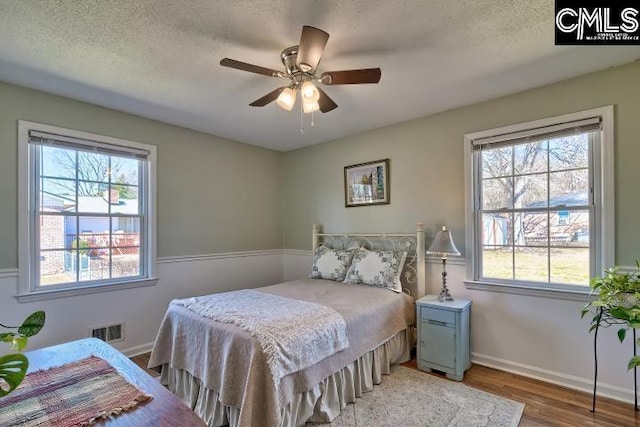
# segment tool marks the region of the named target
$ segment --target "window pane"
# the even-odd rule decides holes
[[[547,186],[547,173],[539,174],[520,176],[516,176],[514,179],[515,184],[514,195],[514,207],[519,208],[546,207],[548,195]]]
[[[513,208],[512,199],[512,188],[513,178],[498,178],[486,179],[482,181],[483,188],[482,189],[482,202],[484,210],[493,210],[509,208]]]
[[[548,269],[548,248],[540,248],[524,247],[522,248],[517,248],[515,252],[515,279],[517,280],[541,282],[549,282]]]
[[[88,257],[88,262],[87,269],[81,272],[81,278],[83,281],[94,280],[104,280],[110,278],[110,256],[109,249],[101,249],[97,250],[91,250],[90,254]]]
[[[540,142],[521,144],[514,146],[514,174],[526,174],[538,172],[547,172],[547,141],[540,141]]]
[[[109,213],[109,202],[108,204],[109,197],[108,184],[97,183],[85,181],[78,181],[78,212],[89,213]]]
[[[115,184],[112,188],[111,193],[111,213],[135,215],[139,214],[138,187],[134,186],[120,185]]]
[[[513,151],[512,147],[502,147],[504,148],[492,149],[484,149],[481,151],[482,157],[481,156],[482,166],[482,177],[485,178],[505,176],[512,175],[512,155]]]
[[[544,211],[539,212],[515,213],[514,216],[514,237],[515,245],[520,246],[548,246],[548,214]]]
[[[40,180],[41,191],[38,200],[39,210],[42,212],[75,212],[75,200],[76,186],[75,181],[63,179],[54,179],[44,178]]]
[[[110,165],[109,160],[110,156],[103,154],[94,153],[90,152],[78,151],[78,166],[77,171],[79,180],[86,181],[108,183],[110,174]]]
[[[98,250],[109,247],[110,227],[110,221],[109,217],[79,217],[79,231],[78,235],[80,240],[80,247],[87,247],[91,249],[89,256],[96,256],[101,255],[103,251]]]
[[[483,247],[482,270],[482,277],[488,278],[505,279],[513,280],[513,249],[509,247],[498,249],[494,249],[490,247]]]
[[[40,285],[44,286],[65,283],[76,282],[76,277],[77,251],[40,251]]]
[[[127,248],[112,248],[112,277],[132,277],[139,276],[141,271],[140,260],[140,249],[137,247],[131,247]]]
[[[113,218],[112,223],[112,247],[119,247],[140,246],[140,218],[122,217]]]
[[[511,232],[512,228],[511,214],[506,214],[483,214],[483,218],[482,245],[488,249],[493,248],[499,249],[501,247],[513,244]]]
[[[68,149],[49,146],[39,146],[41,155],[40,157],[42,169],[40,173],[44,176],[75,179],[76,177],[76,151],[72,149]]]
[[[564,211],[551,212],[551,246],[562,247],[589,247],[590,215],[589,210],[568,210]]]
[[[67,218],[60,215],[40,215],[39,225],[40,237],[40,249],[70,249],[72,240],[76,237],[73,233],[68,236],[67,237],[65,223]]]
[[[553,139],[549,141],[550,170],[557,170],[577,168],[587,168],[589,165],[588,159],[589,155],[588,148],[588,141],[589,133],[582,134]]]
[[[551,248],[551,281],[559,283],[582,285],[588,285],[590,273],[589,248]]]
[[[549,174],[550,188],[550,206],[587,206],[589,203],[589,178],[587,169],[558,172],[553,172]]]
[[[138,178],[141,166],[141,161],[139,160],[127,158],[123,158],[112,156],[111,159],[111,183],[124,184],[136,186],[138,185]]]

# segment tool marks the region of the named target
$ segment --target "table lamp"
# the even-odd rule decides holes
[[[438,231],[430,246],[426,252],[427,255],[434,256],[440,256],[442,259],[443,272],[442,270],[442,286],[441,291],[438,297],[438,301],[453,301],[453,300],[446,285],[446,279],[447,275],[446,268],[446,264],[447,256],[459,256],[460,254],[453,241],[451,233],[446,226],[442,226],[442,230]]]

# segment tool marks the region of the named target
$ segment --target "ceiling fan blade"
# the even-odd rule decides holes
[[[220,65],[249,72],[255,73],[268,76],[275,77],[285,77],[283,72],[267,68],[251,64],[235,60],[229,58],[225,58],[220,61]]]
[[[277,99],[280,94],[286,87],[281,87],[277,89],[256,100],[250,104],[248,105],[255,107],[262,107],[268,104]]]
[[[339,106],[319,87],[317,89],[320,95],[318,100],[319,108],[321,112],[326,113],[333,110]]]
[[[368,69],[361,69],[338,71],[331,71],[322,73],[321,78],[321,82],[328,85],[352,84],[373,83],[379,83],[381,76],[381,68],[370,68]]]
[[[301,70],[308,72],[316,69],[320,60],[329,37],[329,34],[322,30],[309,26],[303,26],[297,56],[297,63]]]

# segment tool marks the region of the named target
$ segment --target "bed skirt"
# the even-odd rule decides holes
[[[282,427],[302,426],[306,422],[327,423],[337,417],[347,404],[353,402],[365,392],[372,390],[373,386],[382,382],[382,374],[389,374],[391,365],[410,361],[410,350],[413,346],[411,328],[400,332],[378,347],[366,353],[339,371],[325,379],[308,391],[296,394],[291,401],[281,411]],[[210,427],[228,426],[237,427],[240,412],[238,408],[223,405],[218,399],[219,395],[217,391],[205,387],[200,380],[184,370],[168,368],[168,365],[162,365],[160,381],[195,412]]]

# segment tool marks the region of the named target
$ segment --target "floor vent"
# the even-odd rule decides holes
[[[124,323],[119,323],[121,324],[116,324],[98,327],[91,329],[91,337],[99,339],[106,342],[113,342],[120,341],[124,340]]]

